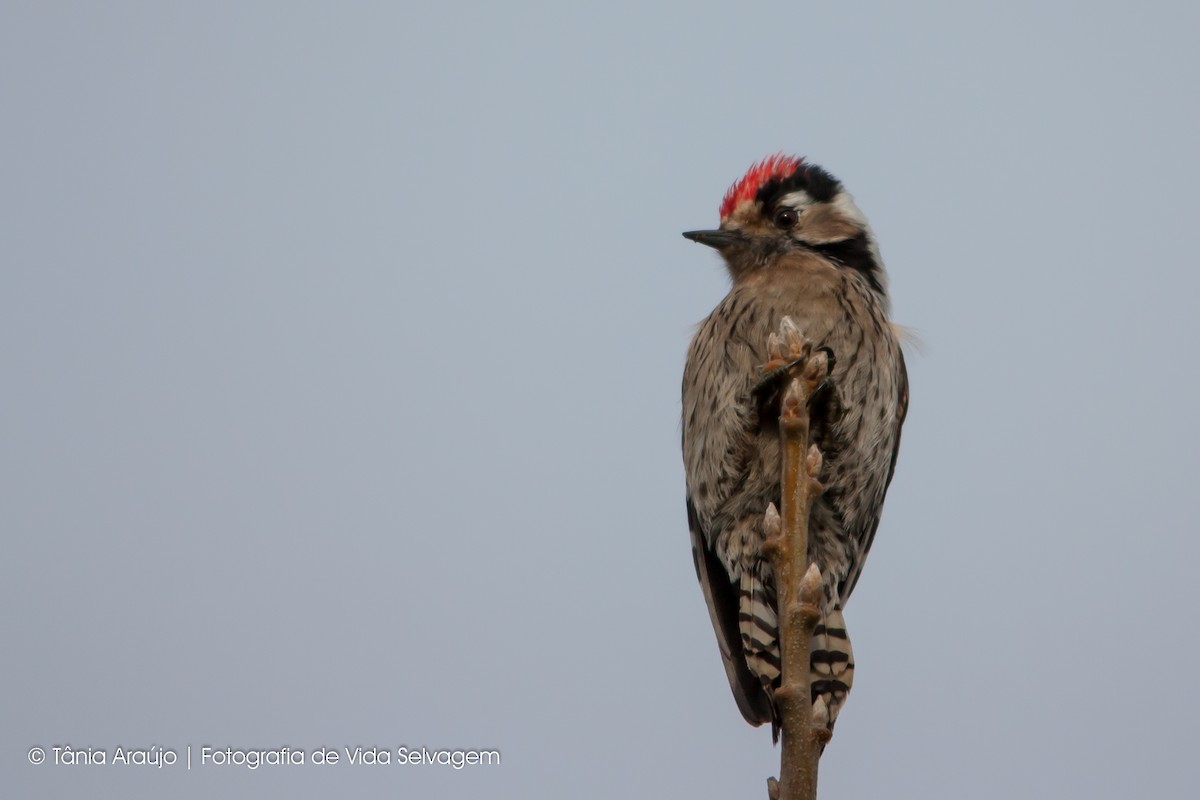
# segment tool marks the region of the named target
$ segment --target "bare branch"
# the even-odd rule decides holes
[[[829,372],[829,362],[825,352],[815,352],[789,318],[785,318],[780,327],[782,338],[772,334],[767,346],[772,362],[783,360],[783,346],[790,348],[792,361],[781,403],[779,420],[782,450],[782,481],[781,512],[769,505],[764,520],[766,539],[763,546],[772,563],[776,582],[782,674],[780,687],[775,693],[782,732],[780,779],[767,782],[771,800],[815,800],[819,759],[824,743],[828,741],[828,710],[821,700],[814,709],[810,686],[810,650],[814,632],[822,611],[822,578],[816,563],[808,564],[808,524],[812,501],[823,490],[817,479],[823,462],[819,449],[809,443],[810,425],[807,399]]]

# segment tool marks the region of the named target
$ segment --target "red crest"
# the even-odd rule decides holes
[[[754,199],[762,185],[773,179],[783,179],[792,175],[803,162],[802,158],[777,153],[767,157],[752,166],[743,177],[732,185],[725,195],[720,207],[720,220],[725,220],[741,202]]]

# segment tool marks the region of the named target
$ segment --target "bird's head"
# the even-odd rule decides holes
[[[839,267],[858,271],[879,294],[886,296],[886,277],[876,242],[866,219],[837,179],[818,166],[806,163],[800,158],[776,154],[753,165],[744,176],[729,188],[720,206],[720,225],[719,229],[684,232],[685,238],[713,247],[721,253],[734,280],[755,270],[772,264],[779,258],[799,249],[806,249],[823,255]]]

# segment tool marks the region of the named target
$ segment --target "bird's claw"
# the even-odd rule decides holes
[[[827,382],[835,364],[835,358],[832,350],[825,346],[815,348],[790,317],[785,315],[780,323],[779,332],[770,332],[767,343],[768,361],[762,367],[763,374],[753,387],[752,394],[761,397],[768,396],[792,378],[800,378],[806,385],[806,396],[811,399]]]

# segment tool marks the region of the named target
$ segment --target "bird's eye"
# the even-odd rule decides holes
[[[775,224],[781,228],[791,228],[798,222],[798,214],[795,209],[788,207],[782,207],[775,212],[774,219]]]

